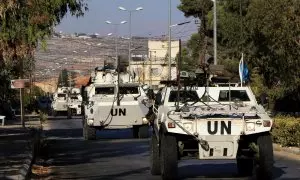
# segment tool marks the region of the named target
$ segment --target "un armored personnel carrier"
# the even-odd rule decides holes
[[[77,115],[82,115],[82,106],[81,108],[82,104],[82,98],[80,90],[80,88],[71,88],[70,91],[70,95],[69,93],[67,104],[68,102],[68,113],[70,114],[69,116],[75,115],[79,116]]]
[[[52,114],[54,116],[55,116],[59,113],[68,113],[68,106],[69,88],[67,87],[58,87],[56,92],[53,95],[53,100],[51,104]]]
[[[91,140],[96,138],[96,130],[109,129],[118,129],[133,128],[133,136],[136,138],[144,138],[148,137],[149,123],[145,116],[149,109],[142,103],[143,98],[147,98],[140,84],[131,82],[130,75],[126,72],[120,72],[119,74],[113,66],[106,66],[102,68],[96,68],[90,79],[89,84],[84,88],[83,97],[84,104],[83,109],[84,113],[83,122],[83,135],[86,140]]]
[[[240,174],[246,176],[252,176],[256,179],[272,179],[273,157],[273,150],[270,132],[273,122],[262,106],[258,104],[254,95],[250,87],[246,86],[242,87],[241,84],[221,83],[214,83],[210,80],[209,86],[200,86],[195,83],[198,78],[191,78],[187,72],[182,72],[181,75],[188,75],[173,82],[163,82],[166,86],[157,93],[153,110],[152,122],[153,134],[151,140],[150,160],[151,174],[156,175],[161,175],[162,179],[176,179],[178,170],[178,161],[184,158],[196,158],[202,160],[236,160],[237,164],[237,169]],[[190,79],[194,79],[193,83]]]

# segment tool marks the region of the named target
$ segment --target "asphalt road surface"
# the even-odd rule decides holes
[[[47,144],[47,151],[43,156],[43,161],[38,161],[37,164],[42,163],[43,169],[39,166],[34,166],[34,172],[38,172],[33,175],[31,179],[99,179],[103,180],[107,179],[132,180],[136,179],[151,180],[159,180],[161,176],[151,176],[149,169],[149,139],[133,139],[131,130],[101,131],[97,131],[97,140],[93,141],[84,141],[82,135],[82,125],[80,119],[65,119],[65,117],[60,117],[48,121],[44,128],[48,139]],[[184,160],[179,163],[179,173],[180,179],[251,179],[247,177],[237,177],[235,161],[211,161],[189,160]],[[276,179],[300,179],[300,156],[298,156],[283,152],[275,152],[275,164],[274,171]]]

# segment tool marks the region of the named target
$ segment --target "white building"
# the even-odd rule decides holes
[[[168,56],[168,40],[148,40],[148,58],[142,59],[142,57],[140,61],[136,60],[131,62],[131,72],[134,72],[136,76],[135,81],[145,84],[152,85],[153,88],[156,89],[159,87],[161,80],[168,80],[169,69],[168,62],[169,61]],[[176,79],[177,69],[175,59],[179,51],[179,41],[172,41],[171,44],[172,49],[171,50],[171,79]]]
[[[168,41],[166,40],[149,40],[148,43],[149,54],[147,55],[150,57],[156,57],[156,59],[165,59],[168,54]],[[178,40],[176,41],[171,41],[171,59],[174,60],[179,51],[179,42]]]

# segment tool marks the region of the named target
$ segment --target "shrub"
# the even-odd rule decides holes
[[[274,118],[274,126],[272,130],[273,139],[274,143],[277,143],[282,145],[283,146],[291,146],[300,147],[300,118],[296,118],[288,116],[278,116]]]

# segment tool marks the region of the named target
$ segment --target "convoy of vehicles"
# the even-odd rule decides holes
[[[163,179],[177,179],[178,161],[184,158],[196,157],[197,159],[212,160],[236,160],[238,172],[242,175],[248,175],[253,176],[257,179],[272,179],[273,157],[273,147],[270,133],[273,121],[261,105],[257,103],[256,99],[250,87],[235,83],[223,82],[208,74],[181,72],[179,78],[175,81],[166,81],[160,82],[166,86],[159,89],[156,94],[150,89],[138,83],[134,83],[129,73],[117,71],[113,66],[105,66],[101,68],[96,68],[92,74],[88,85],[82,88],[81,92],[83,97],[81,99],[80,89],[59,88],[54,95],[54,100],[52,104],[53,112],[65,111],[72,112],[78,115],[82,114],[83,128],[83,135],[86,140],[96,140],[96,131],[106,129],[118,129],[133,128],[133,137],[138,138],[148,138],[150,125],[153,129],[150,144],[150,167],[152,175],[161,175]]]
[[[53,116],[57,116],[59,114],[66,114],[68,118],[71,118],[73,114],[74,115],[81,115],[82,95],[81,97],[80,88],[68,87],[58,87],[56,92],[53,95],[53,100],[51,105],[52,113]]]

